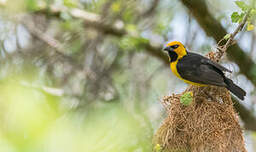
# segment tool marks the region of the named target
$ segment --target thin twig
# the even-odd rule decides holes
[[[21,21],[24,26],[28,29],[31,34],[37,38],[45,43],[49,46],[57,51],[57,52],[62,54],[65,53],[65,50],[63,45],[58,41],[52,37],[35,27],[33,24],[25,21]]]
[[[235,40],[234,39],[237,34],[242,30],[245,25],[249,15],[250,11],[251,10],[249,10],[244,17],[242,21],[238,26],[233,33],[230,34],[230,36],[227,41],[224,45],[220,46],[220,44],[224,39],[224,38],[219,41],[218,44],[218,48],[217,46],[218,52],[215,53],[215,59],[218,63],[219,61],[223,55],[231,45],[235,44]]]
[[[32,23],[29,23],[24,21],[20,21],[22,25],[24,25],[31,34],[38,39],[45,43],[50,47],[54,49],[56,54],[60,55],[60,56],[65,58],[71,64],[74,69],[74,67],[78,70],[84,71],[85,75],[92,79],[95,79],[96,75],[90,68],[84,67],[82,65],[78,64],[73,64],[75,63],[74,59],[70,56],[66,55],[65,52],[67,52],[64,46],[57,40],[49,35],[48,35],[39,29],[35,27]]]

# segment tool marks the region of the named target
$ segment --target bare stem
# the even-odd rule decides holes
[[[218,48],[217,46],[218,52],[215,52],[215,61],[219,62],[224,53],[227,51],[228,47],[229,47],[234,44],[235,44],[235,40],[234,39],[237,34],[242,30],[245,25],[249,15],[250,11],[251,10],[249,10],[244,17],[242,21],[238,26],[233,33],[230,34],[230,36],[225,44],[220,46],[220,44],[219,46],[220,42],[221,42],[225,39],[221,39],[218,43]]]

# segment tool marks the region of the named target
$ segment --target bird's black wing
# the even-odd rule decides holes
[[[201,60],[203,61],[202,62],[206,64],[209,64],[222,71],[232,73],[232,71],[217,63],[206,58]]]
[[[190,52],[187,53],[191,56],[200,56],[201,60],[202,63],[205,64],[209,64],[213,66],[221,71],[232,73],[232,71],[217,63],[203,56]]]
[[[187,55],[180,59],[177,65],[177,70],[181,77],[185,79],[196,83],[221,86],[226,86],[226,84],[224,82],[225,77],[221,69],[211,64],[210,60],[200,55],[192,53],[193,54],[189,53]]]

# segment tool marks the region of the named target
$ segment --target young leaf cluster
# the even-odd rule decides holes
[[[235,4],[240,8],[242,12],[233,12],[231,16],[231,19],[233,23],[241,23],[245,15],[249,12],[249,16],[246,23],[247,23],[246,29],[248,30],[246,31],[250,31],[254,29],[254,25],[253,24],[256,18],[256,10],[253,6],[253,5],[246,4],[244,1],[235,1]]]

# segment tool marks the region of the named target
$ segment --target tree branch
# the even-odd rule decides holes
[[[76,62],[72,57],[65,54],[66,50],[65,48],[60,42],[49,35],[48,35],[39,29],[34,26],[33,23],[28,22],[24,20],[23,20],[21,21],[20,21],[22,25],[24,25],[30,33],[33,36],[39,40],[45,43],[50,47],[55,50],[54,54],[55,53],[62,57],[62,58],[66,59],[66,60],[73,68],[78,70],[80,71],[84,71],[85,75],[92,79],[95,79],[95,73],[91,70],[89,68],[85,69],[82,65]]]
[[[102,17],[97,14],[96,14],[79,9],[72,9],[69,11],[73,18],[82,19],[85,27],[89,27],[94,28],[106,34],[117,36],[117,37],[128,36],[141,39],[138,36],[131,33],[125,29],[125,26],[123,21],[119,20],[115,22],[112,24],[108,24],[103,22]],[[169,63],[167,57],[163,51],[161,46],[154,46],[149,42],[142,42],[144,43],[140,45],[144,48],[145,48],[146,52],[154,56],[162,61],[167,64]],[[61,12],[66,11],[68,11],[64,9],[54,7],[50,9],[44,9],[37,12],[35,13],[38,14],[46,14],[49,16],[56,17],[60,18]]]
[[[226,34],[229,34],[227,32],[222,26],[219,21],[216,20],[210,13],[207,8],[206,4],[204,0],[180,0],[195,18],[199,24],[208,36],[213,37],[216,41],[217,42],[223,38]],[[227,51],[227,55],[231,61],[233,61],[239,66],[240,70],[241,73],[244,74],[256,87],[256,77],[253,71],[256,69],[256,65],[250,57],[236,44],[231,46],[230,46]]]
[[[193,10],[193,14],[196,18],[205,31],[206,31],[207,35],[211,36],[218,40],[222,39],[227,33],[224,29],[210,14],[206,8],[206,6],[203,0],[181,0],[188,5],[186,6],[192,10]],[[123,26],[117,26],[118,24],[123,25],[125,24],[121,21],[117,21],[120,23],[115,23],[111,25],[109,24],[102,23],[100,16],[96,15],[85,15],[88,13],[85,11],[76,9],[71,12],[72,17],[76,18],[83,19],[85,26],[91,27],[96,29],[107,34],[113,35],[118,37],[127,36],[134,36],[127,31]],[[227,52],[231,59],[237,63],[242,73],[247,76],[248,79],[252,80],[252,81],[256,87],[256,80],[253,75],[249,73],[248,68],[256,67],[254,63],[241,49],[237,44],[232,47],[232,52]],[[163,47],[159,46],[154,46],[149,43],[151,42],[144,42],[141,46],[144,48],[146,52],[159,59],[164,62],[166,66],[169,66],[167,56],[161,51]],[[242,115],[240,119],[244,120],[246,129],[256,131],[256,125],[252,122],[247,120],[245,116],[250,114],[252,120],[256,120],[256,119],[251,113],[251,112],[238,102],[236,102],[236,107],[238,112]],[[56,9],[53,11],[42,10],[36,13],[42,13],[57,17],[60,17],[60,13],[61,13],[60,9]],[[190,4],[194,1],[198,2],[194,4]],[[203,6],[200,4],[203,3]],[[196,8],[196,10],[193,9]]]
[[[220,44],[224,39],[223,37],[218,43],[218,48],[217,46],[218,52],[215,53],[216,57],[215,59],[218,63],[219,61],[225,52],[227,51],[228,47],[234,44],[235,44],[234,41],[235,36],[240,32],[238,31],[241,31],[246,23],[247,20],[250,12],[250,10],[249,10],[244,17],[242,21],[234,31],[235,32],[231,33],[227,41],[224,45],[220,46]]]
[[[184,5],[191,13],[195,18],[207,35],[213,37],[217,42],[223,38],[226,34],[228,34],[224,28],[222,26],[210,13],[207,8],[206,4],[204,0],[180,0]],[[232,42],[236,34],[241,30],[245,23],[247,19],[248,15],[246,15],[243,20],[242,22],[231,35],[232,40],[227,41],[227,43],[223,46],[227,49],[227,56],[239,66],[240,70],[241,73],[244,74],[256,87],[256,77],[253,73],[252,71],[256,68],[256,65],[252,60],[237,44],[233,45],[232,46]],[[233,97],[232,96],[233,103],[234,101],[234,106],[237,111],[239,114],[241,119],[243,120],[245,129],[249,130],[256,131],[256,119],[254,115],[245,107],[241,104]]]
[[[249,130],[256,131],[256,119],[254,115],[243,105],[239,103],[239,102],[236,98],[232,96],[232,100],[234,104],[234,106],[239,115],[242,120],[244,124],[244,128],[247,130]]]

